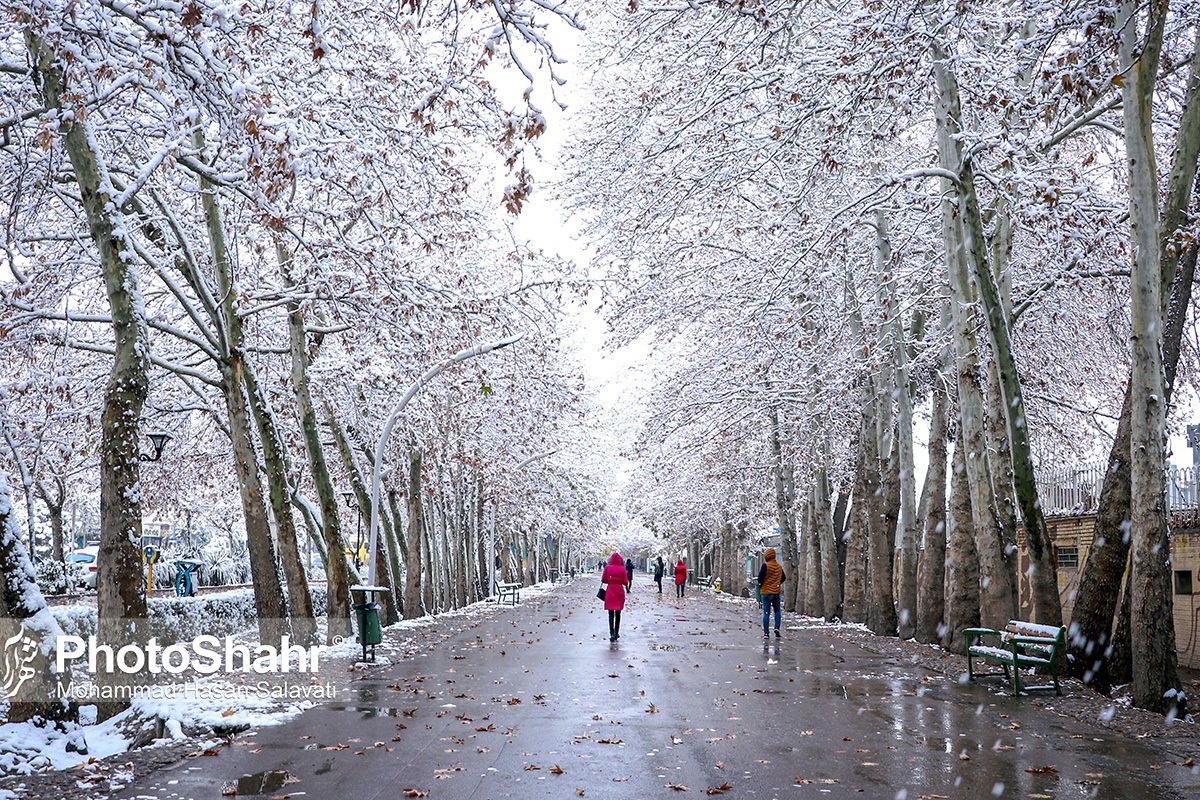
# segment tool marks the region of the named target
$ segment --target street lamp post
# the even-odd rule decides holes
[[[357,568],[361,569],[361,560],[359,555],[362,548],[362,518],[361,507],[355,500],[355,494],[351,491],[342,491],[342,495],[348,509],[353,508],[357,510],[357,519],[356,534],[354,554],[354,561]]]
[[[512,344],[524,337],[522,333],[500,340],[464,349],[442,362],[432,367],[423,374],[409,387],[388,418],[381,433],[375,450],[371,494],[371,507],[368,543],[368,563],[367,586],[375,587],[377,563],[377,546],[380,524],[380,497],[383,459],[386,443],[408,404],[424,385],[438,376],[452,365],[466,361]]]

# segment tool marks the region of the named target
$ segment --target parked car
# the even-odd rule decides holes
[[[96,590],[99,546],[89,546],[71,552],[64,560],[69,564],[77,564],[80,573],[79,584],[91,590]]]

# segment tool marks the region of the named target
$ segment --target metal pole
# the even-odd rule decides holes
[[[520,340],[524,334],[518,334],[511,337],[465,349],[429,369],[410,386],[387,420],[376,446],[371,491],[371,506],[367,585],[375,586],[377,562],[377,543],[380,525],[380,495],[384,449],[387,441],[408,404],[424,385],[438,376],[449,367],[512,344]]]

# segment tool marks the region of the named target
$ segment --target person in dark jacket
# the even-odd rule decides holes
[[[663,559],[660,554],[657,558],[655,563],[654,578],[658,588],[658,592],[661,596],[663,592],[663,587],[662,583],[665,572],[665,564]]]
[[[782,584],[786,579],[786,574],[776,560],[776,554],[774,548],[768,548],[764,555],[764,561],[757,578],[763,605],[763,622],[764,638],[768,638],[770,634],[770,614],[772,607],[774,611],[774,633],[777,638],[781,637],[780,629],[781,621],[781,606],[780,599]]]
[[[634,570],[634,563],[631,558],[625,560],[624,566],[626,570],[628,579],[628,589],[631,590]]]

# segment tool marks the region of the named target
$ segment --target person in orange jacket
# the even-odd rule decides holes
[[[764,561],[757,578],[763,605],[763,622],[764,638],[768,638],[770,634],[770,613],[773,607],[774,613],[774,633],[777,638],[781,637],[780,629],[781,621],[781,606],[780,599],[782,584],[786,579],[786,575],[776,559],[776,554],[774,548],[768,548],[764,555]]]

